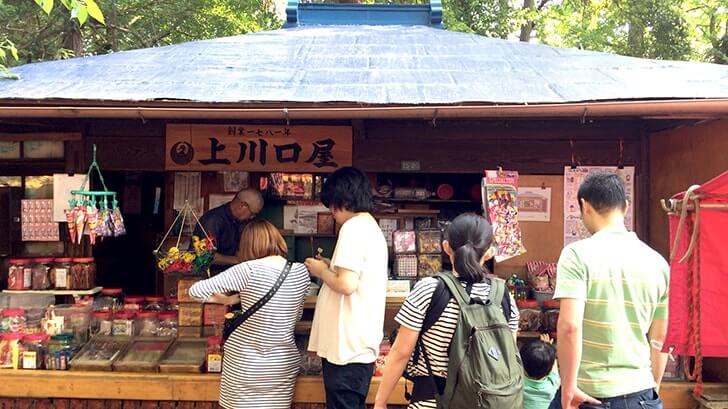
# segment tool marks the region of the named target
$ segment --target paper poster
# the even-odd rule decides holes
[[[318,204],[320,205],[285,205],[283,211],[283,230],[298,234],[317,234],[318,216],[319,213],[329,213],[329,210],[325,206]]]
[[[488,170],[484,179],[482,188],[483,202],[486,206],[487,214],[493,228],[494,240],[497,247],[495,259],[498,263],[526,252],[522,238],[522,233],[518,221],[518,172],[512,171]]]
[[[591,235],[583,224],[581,218],[581,214],[577,196],[579,187],[586,176],[592,173],[600,171],[615,173],[619,175],[624,182],[626,195],[629,205],[627,213],[625,217],[625,224],[628,230],[634,231],[634,184],[635,168],[631,166],[620,169],[615,166],[583,166],[574,168],[566,166],[564,173],[564,244],[565,246],[574,242],[590,237]]]
[[[233,200],[236,194],[210,194],[208,198],[209,203],[208,210],[211,210],[226,204]]]
[[[551,218],[551,187],[518,187],[518,217],[519,221],[542,222],[550,222]]]
[[[180,211],[183,207],[186,200],[190,205],[199,217],[203,212],[204,201],[201,195],[201,172],[175,172],[174,189],[174,197],[173,208]]]
[[[67,222],[64,210],[69,209],[69,201],[71,197],[70,191],[80,189],[86,175],[80,174],[70,176],[66,174],[53,174],[53,221],[58,222]]]
[[[383,217],[379,219],[378,223],[383,233],[388,247],[392,249],[393,243],[393,233],[397,230],[398,226],[398,220],[395,218],[389,218]]]
[[[22,241],[59,241],[59,223],[53,221],[53,199],[23,199],[21,202],[21,219]]]
[[[234,192],[236,193],[249,187],[249,173],[242,171],[223,171],[224,187],[224,192]]]

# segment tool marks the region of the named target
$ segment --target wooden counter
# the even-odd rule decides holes
[[[217,401],[220,375],[216,374],[181,374],[63,371],[0,370],[0,397],[100,399],[180,401]],[[294,401],[300,403],[323,403],[325,397],[322,379],[316,376],[300,376],[297,382]],[[401,380],[392,396],[390,404],[406,404],[404,397],[404,380]],[[374,377],[371,384],[368,401],[373,401],[381,378]]]
[[[179,401],[218,401],[219,374],[177,374],[112,372],[0,370],[0,397],[101,399]],[[690,409],[695,406],[691,395],[694,384],[686,382],[666,382],[661,391],[665,409]],[[324,403],[324,390],[321,378],[314,376],[300,376],[298,380],[293,401],[300,403]],[[404,399],[404,380],[401,380],[393,394],[390,403],[394,405],[401,405],[406,403]],[[381,378],[374,377],[372,382],[367,402],[372,403]],[[725,387],[725,384],[706,384],[705,388]]]

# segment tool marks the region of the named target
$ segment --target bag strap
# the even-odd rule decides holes
[[[271,289],[259,300],[248,309],[242,313],[235,314],[230,325],[231,331],[237,328],[261,308],[277,293],[291,269],[293,262],[287,261],[285,266]]]
[[[438,273],[438,277],[441,278],[455,299],[458,303],[461,309],[466,306],[471,304],[471,298],[463,288],[459,281],[452,273],[448,272]]]
[[[490,285],[491,287],[488,298],[491,305],[498,305],[497,303],[503,304],[503,300],[505,296],[505,285],[503,280],[498,278],[490,278]],[[507,322],[510,317],[510,313],[506,318]],[[509,303],[508,303],[510,308],[510,301]]]

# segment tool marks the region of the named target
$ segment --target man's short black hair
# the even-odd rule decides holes
[[[337,170],[328,177],[323,186],[321,194],[321,201],[324,206],[332,208],[354,212],[369,212],[373,210],[373,201],[371,193],[369,181],[365,174],[361,170],[351,167],[344,167]]]
[[[578,191],[577,197],[580,207],[582,206],[582,199],[590,204],[598,213],[603,214],[611,211],[615,209],[620,209],[624,211],[626,208],[626,196],[624,183],[620,177],[614,173],[604,172],[596,172],[587,176],[582,183]]]
[[[533,340],[526,343],[521,347],[520,352],[521,357],[525,372],[527,376],[533,379],[542,379],[552,371],[556,357],[556,351],[553,345],[540,340]]]

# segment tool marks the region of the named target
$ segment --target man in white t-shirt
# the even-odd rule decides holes
[[[370,213],[373,205],[368,179],[360,170],[346,166],[334,172],[326,181],[322,189],[321,202],[331,210],[336,221],[341,227],[332,260],[307,258],[306,265],[313,276],[320,278],[323,282],[317,301],[308,349],[322,358],[327,409],[365,409],[365,402],[383,334],[387,282],[388,250],[384,236],[377,222]]]

